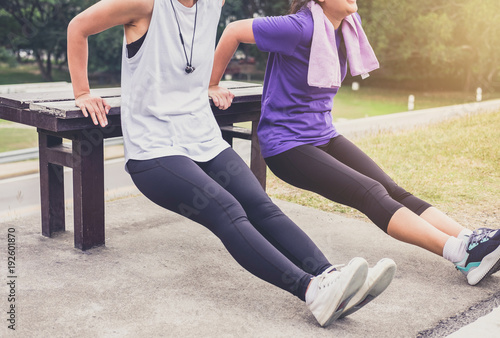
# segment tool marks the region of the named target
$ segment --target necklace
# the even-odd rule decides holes
[[[183,37],[175,8],[173,4],[172,0],[170,0],[176,21],[178,28],[181,42],[184,52],[186,59],[186,65],[185,70],[186,74],[189,74],[195,71],[195,67],[192,66],[192,61],[193,53],[194,41],[196,29],[197,17],[197,0],[195,5],[196,7],[194,25],[193,35],[192,39],[191,48],[191,54],[189,60],[188,58],[185,46]]]

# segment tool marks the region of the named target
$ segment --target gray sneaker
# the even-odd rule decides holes
[[[374,267],[369,269],[367,278],[364,284],[352,298],[346,306],[339,318],[342,318],[355,312],[370,302],[384,291],[392,281],[396,271],[396,264],[392,259],[384,258],[377,263]]]
[[[339,317],[350,300],[364,284],[368,274],[368,263],[362,258],[357,257],[351,260],[347,266],[338,271],[333,267],[327,270],[320,275],[313,278],[318,280],[311,283],[310,287],[316,287],[314,299],[310,300],[306,293],[306,303],[320,325],[324,327],[329,325]]]

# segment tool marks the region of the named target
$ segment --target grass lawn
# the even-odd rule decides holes
[[[32,83],[45,82],[40,74],[40,72],[36,64],[32,63],[24,64],[20,64],[15,67],[10,67],[6,64],[0,63],[0,85],[7,84],[13,84]],[[69,73],[64,70],[58,70],[57,68],[53,68],[53,73],[54,81],[70,81]]]
[[[454,217],[463,224],[471,228],[483,226],[500,228],[498,211],[500,207],[500,112],[491,114],[482,114],[458,119],[433,126],[396,133],[384,133],[356,140],[355,143],[376,161],[397,183],[408,191],[434,205]],[[358,217],[365,217],[356,210],[337,204],[315,194],[292,187],[278,179],[269,171],[267,191],[272,197],[331,212],[336,212]]]
[[[14,128],[0,128],[0,152],[3,152],[28,148],[37,147],[38,141],[38,135],[36,129]]]
[[[475,101],[475,93],[451,92],[421,92],[378,88],[370,87],[362,87],[357,91],[353,91],[348,87],[341,87],[334,100],[333,114],[334,122],[343,119],[353,119],[408,111],[408,97],[410,94],[415,96],[415,109],[424,109],[466,103]],[[500,98],[500,93],[485,93],[482,100]]]

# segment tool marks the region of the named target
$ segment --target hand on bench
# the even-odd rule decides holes
[[[233,98],[236,96],[226,88],[222,87],[218,85],[213,85],[209,87],[209,97],[213,99],[212,100],[215,106],[221,110],[225,110],[231,106]]]
[[[94,124],[98,126],[98,122],[104,128],[108,123],[106,115],[108,114],[111,107],[106,101],[106,100],[98,96],[94,96],[90,94],[86,93],[77,97],[75,100],[75,105],[81,109],[85,117],[91,116]]]

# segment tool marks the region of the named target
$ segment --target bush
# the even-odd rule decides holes
[[[5,48],[0,46],[0,62],[5,63],[7,63],[9,67],[15,67],[17,64],[17,62],[14,54],[10,51]]]

